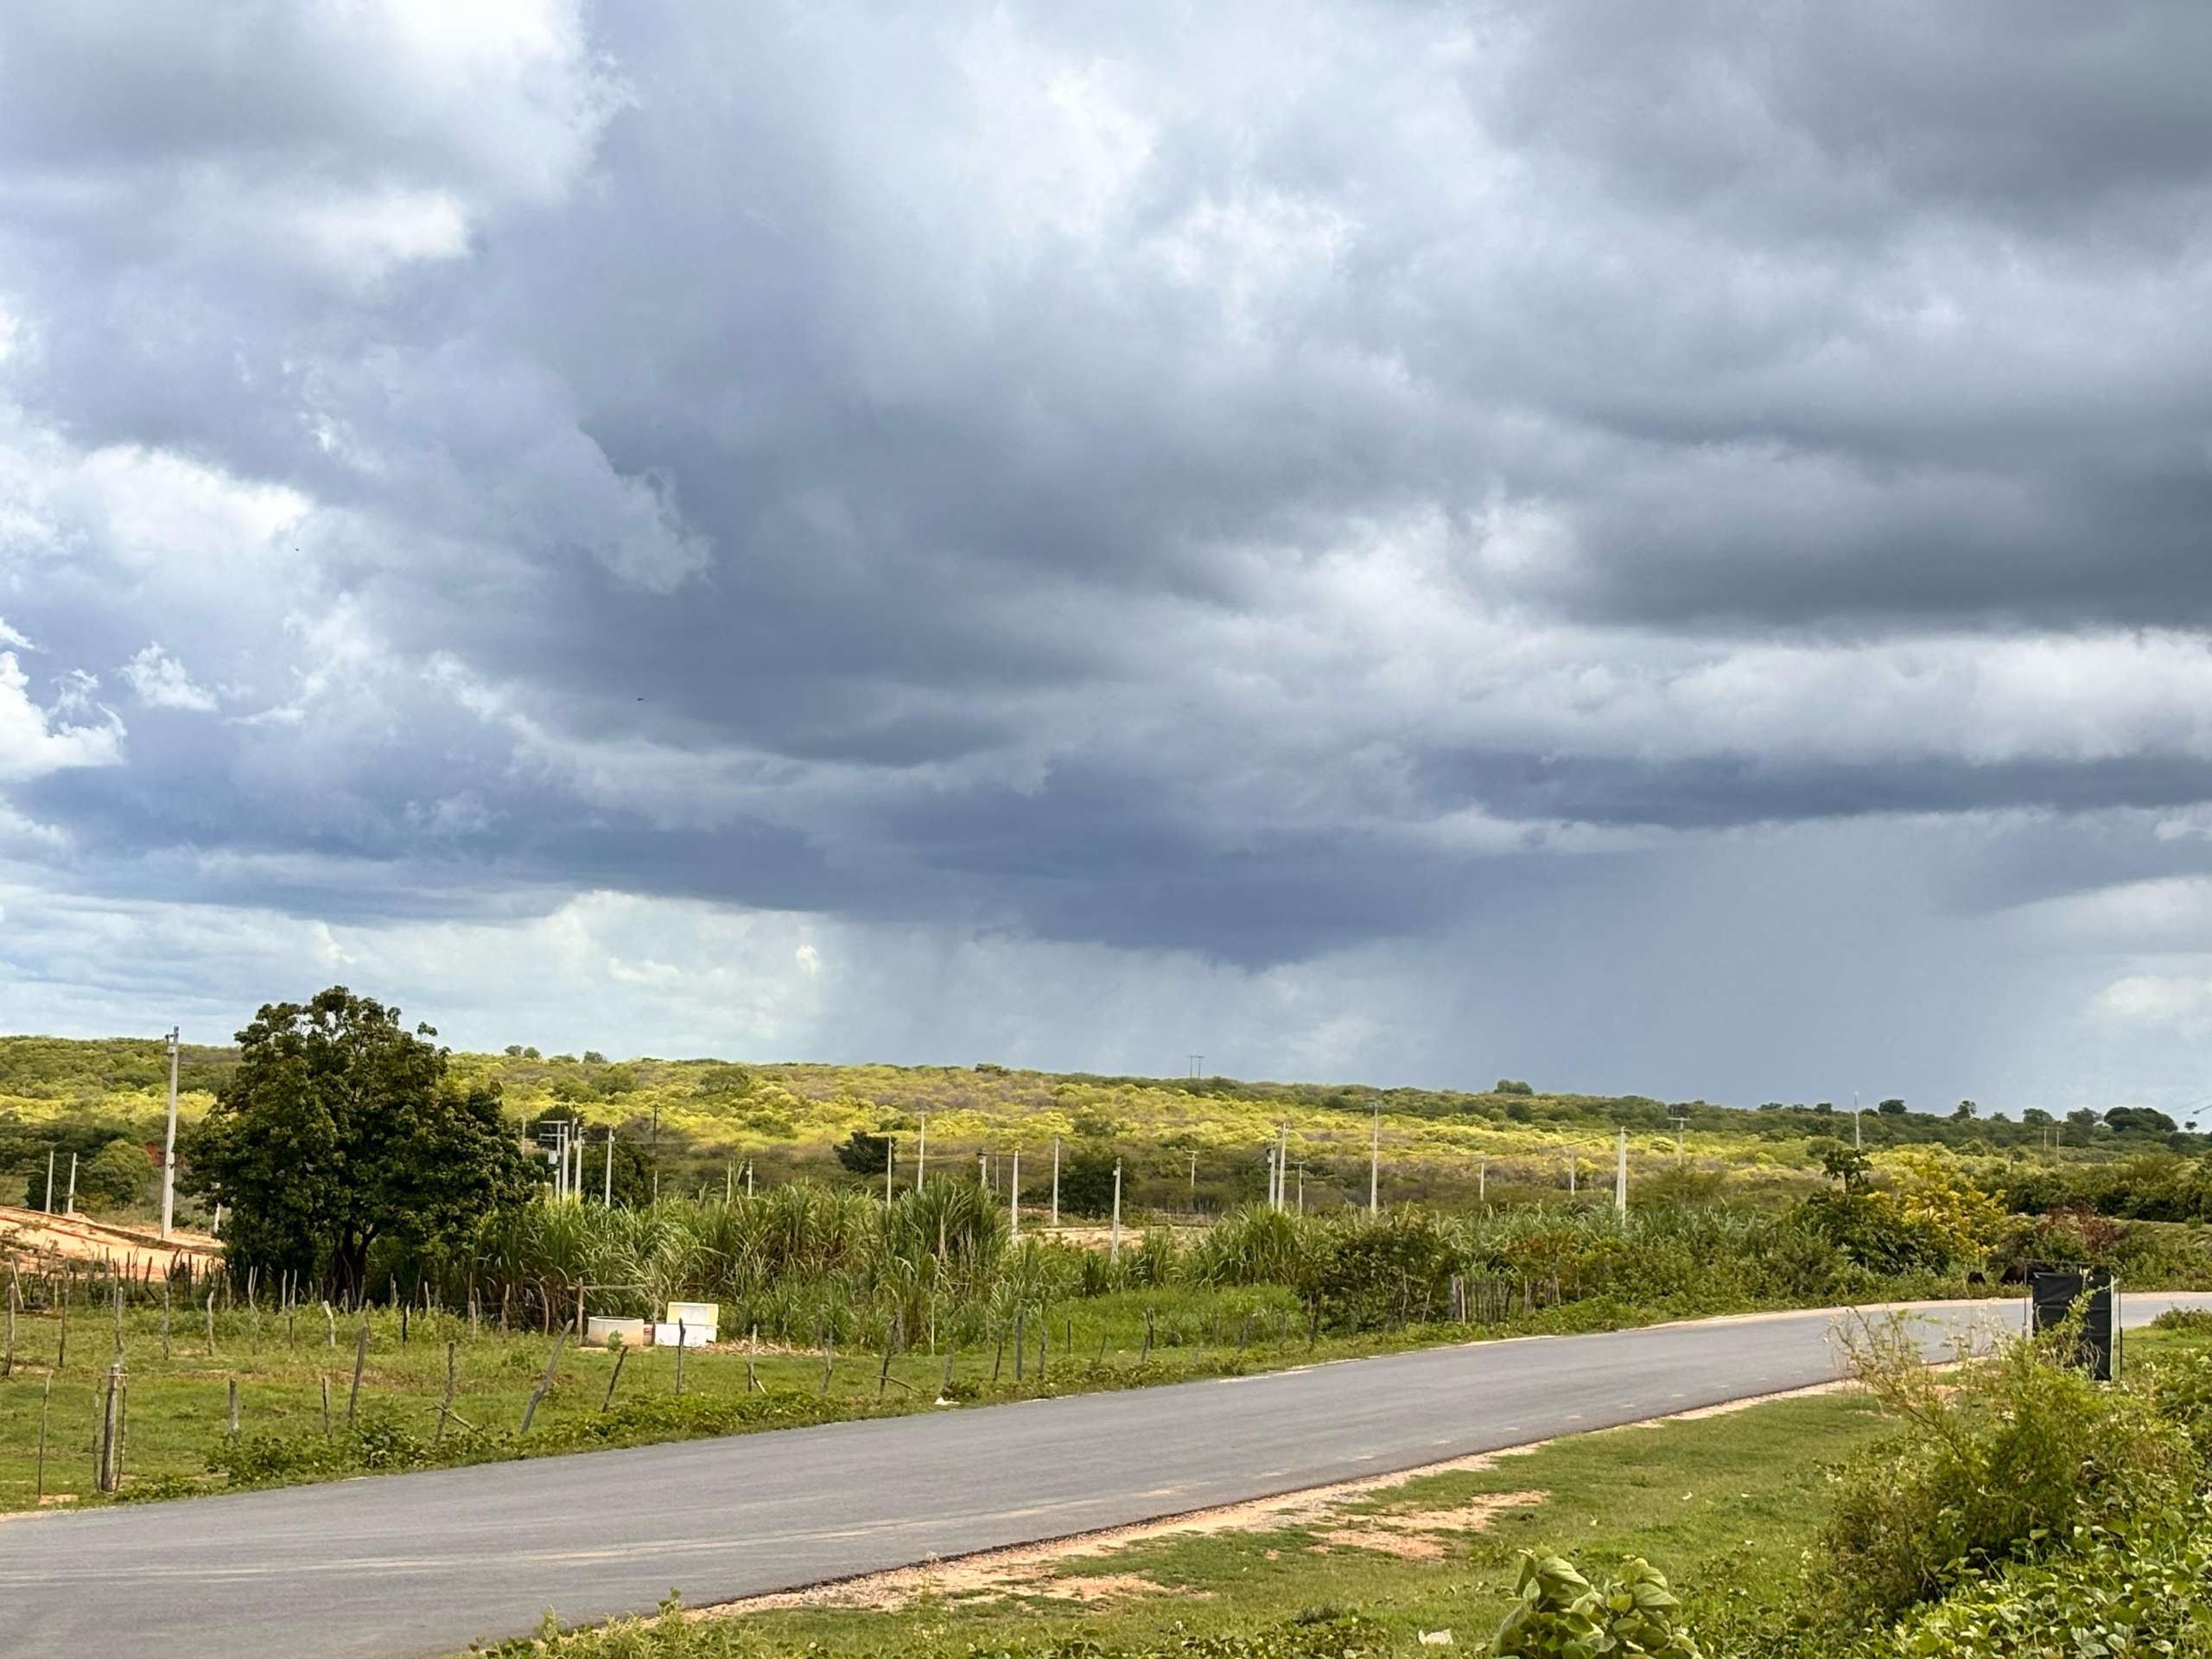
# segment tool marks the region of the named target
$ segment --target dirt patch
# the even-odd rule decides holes
[[[134,1273],[143,1273],[149,1263],[158,1271],[166,1271],[179,1257],[193,1257],[196,1264],[219,1257],[220,1242],[206,1235],[177,1230],[166,1243],[152,1231],[94,1221],[83,1216],[67,1216],[12,1206],[0,1206],[0,1255],[21,1257],[28,1262],[44,1261],[97,1262]]]
[[[1679,1412],[1668,1416],[1640,1421],[1627,1427],[1640,1428],[1654,1428],[1676,1422],[1697,1421],[1726,1415],[1768,1402],[1839,1392],[1854,1385],[1849,1378],[1842,1378],[1796,1389],[1758,1395]]]
[[[1020,1596],[1087,1601],[1114,1594],[1190,1594],[1125,1573],[1055,1576],[1069,1562],[1108,1559],[1120,1552],[1159,1540],[1322,1526],[1318,1543],[1382,1549],[1411,1560],[1440,1557],[1452,1532],[1479,1529],[1503,1510],[1542,1501],[1545,1493],[1531,1491],[1486,1496],[1450,1509],[1347,1515],[1352,1506],[1415,1478],[1440,1473],[1488,1471],[1515,1450],[1472,1455],[1397,1473],[1367,1478],[1064,1539],[957,1558],[692,1611],[690,1618],[715,1618],[785,1609],[834,1608],[895,1611],[925,1599],[970,1601]],[[1103,1593],[1087,1588],[1096,1586],[1116,1586]]]
[[[1167,1587],[1140,1575],[1127,1573],[1058,1578],[1051,1581],[1047,1591],[1052,1596],[1088,1603],[1169,1593]]]
[[[1499,1514],[1541,1503],[1548,1495],[1539,1490],[1482,1496],[1465,1504],[1446,1509],[1406,1511],[1386,1511],[1361,1515],[1353,1523],[1316,1535],[1324,1544],[1374,1550],[1409,1560],[1441,1559],[1454,1537],[1468,1532],[1485,1530]]]

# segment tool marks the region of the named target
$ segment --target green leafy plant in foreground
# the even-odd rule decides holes
[[[1519,1602],[1495,1634],[1491,1650],[1496,1656],[1558,1656],[1560,1659],[1594,1659],[1602,1655],[1647,1655],[1657,1659],[1701,1659],[1700,1649],[1675,1618],[1681,1605],[1662,1574],[1641,1559],[1630,1559],[1620,1579],[1594,1585],[1563,1557],[1531,1552],[1523,1553],[1518,1582]]]

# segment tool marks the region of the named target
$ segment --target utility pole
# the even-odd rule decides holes
[[[1055,1229],[1058,1228],[1060,1220],[1059,1205],[1060,1185],[1060,1140],[1055,1135],[1053,1141],[1053,1155],[1051,1208],[1051,1225]]]
[[[174,1175],[175,1161],[180,1028],[174,1026],[167,1039],[168,1065],[166,1134],[163,1162],[160,1237],[165,1241],[171,1237],[174,1211]]]
[[[885,1200],[887,1209],[893,1201],[893,1173],[895,1159],[893,1155],[895,1142],[893,1135],[887,1130],[884,1137],[886,1144]]]
[[[52,1202],[54,1194],[55,1161],[56,1154],[54,1148],[49,1149],[46,1184],[44,1209],[47,1213],[52,1214],[54,1207]]]
[[[1860,1113],[1859,1091],[1854,1089],[1853,1109],[1854,1131],[1853,1150],[1860,1149],[1862,1146],[1860,1128]]]
[[[1370,1184],[1369,1213],[1371,1218],[1379,1215],[1379,1155],[1380,1136],[1380,1100],[1376,1103],[1372,1123],[1370,1154]]]
[[[1193,1213],[1196,1214],[1195,1187],[1197,1154],[1193,1150],[1190,1154],[1190,1186],[1191,1205]]]
[[[611,1210],[612,1203],[612,1180],[614,1146],[616,1130],[610,1125],[605,1145],[605,1159],[603,1188],[603,1204]]]
[[[1114,1172],[1111,1229],[1109,1237],[1109,1263],[1117,1263],[1121,1240],[1122,1193],[1122,1162],[1117,1159]]]
[[[914,1189],[918,1192],[923,1189],[926,1148],[926,1113],[919,1115]]]
[[[73,1216],[73,1200],[77,1180],[78,1154],[73,1151],[70,1167],[67,1196],[64,1214]]]
[[[1301,1217],[1305,1212],[1303,1192],[1304,1165],[1302,1161],[1297,1166],[1297,1212]]]
[[[1484,1154],[1478,1157],[1478,1204],[1486,1204],[1486,1197],[1487,1155]]]
[[[1577,1174],[1577,1160],[1574,1150],[1570,1146],[1567,1154],[1568,1188],[1571,1198],[1576,1193]]]
[[[1628,1177],[1627,1136],[1625,1127],[1618,1130],[1615,1201],[1617,1215],[1624,1217],[1627,1211]]]
[[[1277,1174],[1274,1147],[1271,1141],[1265,1153],[1266,1168],[1266,1205],[1271,1211],[1279,1208],[1277,1192]]]
[[[979,1185],[988,1187],[989,1184],[988,1178],[988,1157],[987,1153],[978,1152]]]
[[[1019,1239],[1020,1170],[1020,1151],[1018,1147],[1012,1153],[1009,1192],[1009,1239]]]
[[[1676,1131],[1677,1140],[1677,1166],[1679,1170],[1685,1166],[1686,1159],[1684,1133],[1688,1121],[1687,1115],[1674,1115],[1671,1119]]]

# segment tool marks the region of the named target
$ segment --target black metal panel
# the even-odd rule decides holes
[[[2088,1294],[2081,1333],[2073,1359],[2101,1382],[2113,1380],[2116,1358],[2116,1282],[2108,1269],[2065,1270],[2035,1268],[2028,1276],[2032,1330],[2040,1332],[2063,1322],[2079,1298]]]

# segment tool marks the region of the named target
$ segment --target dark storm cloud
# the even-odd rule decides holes
[[[67,668],[92,670],[132,734],[127,765],[41,770],[9,798],[69,848],[39,853],[79,884],[360,917],[503,912],[585,887],[1270,963],[1459,926],[1503,891],[1572,893],[1565,860],[1668,834],[1871,817],[2176,809],[2211,795],[2187,637],[2207,621],[2212,337],[2201,329],[2212,25],[2196,7],[1880,6],[1839,11],[1605,5],[1156,10],[604,7],[575,16],[550,0],[444,27],[436,9],[219,29],[91,7],[43,13],[0,54],[0,304],[17,325],[4,373],[27,506],[0,548],[0,614],[38,639],[41,708]],[[201,714],[139,707],[118,675],[156,639],[217,706]],[[2085,834],[2042,883],[2093,884],[2111,851]],[[1885,715],[1836,740],[1868,688],[1843,670],[1878,657]],[[2082,656],[2020,664],[2021,639],[2090,641]]]

